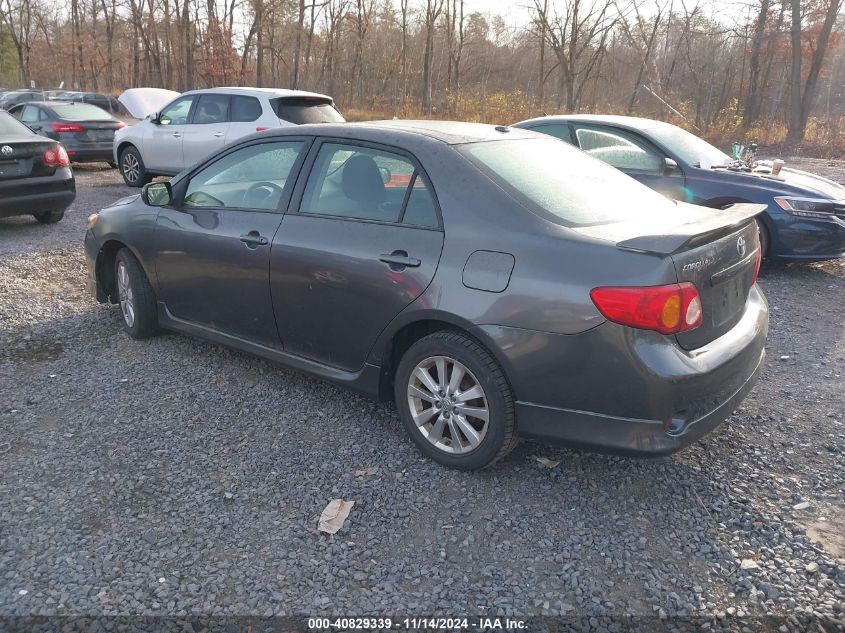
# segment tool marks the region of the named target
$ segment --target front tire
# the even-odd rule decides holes
[[[401,359],[395,377],[395,402],[404,425],[414,441],[425,454],[436,462],[455,469],[471,471],[488,467],[506,455],[516,444],[514,404],[510,386],[501,368],[489,352],[476,340],[460,332],[448,330],[431,334],[415,342]]]
[[[141,339],[153,336],[159,332],[157,309],[155,294],[143,269],[137,259],[126,247],[118,252],[115,262],[114,279],[123,322],[123,328],[132,338]]]
[[[153,176],[148,173],[140,153],[137,148],[133,146],[129,146],[121,152],[120,159],[120,171],[127,186],[139,188],[152,181]]]
[[[33,214],[35,218],[39,223],[46,224],[54,224],[63,219],[65,212],[64,210],[57,210],[52,211],[46,211]]]

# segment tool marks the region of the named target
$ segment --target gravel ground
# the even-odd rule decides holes
[[[723,428],[672,458],[642,461],[524,443],[494,470],[477,474],[454,473],[420,458],[390,407],[247,355],[177,334],[136,342],[120,332],[118,312],[87,297],[81,240],[87,215],[128,192],[114,170],[78,169],[79,196],[63,223],[44,227],[27,218],[0,220],[0,616],[68,614],[275,615],[452,615],[471,614],[566,615],[581,628],[615,626],[612,617],[641,616],[646,631],[656,629],[662,618],[712,630],[845,630],[845,389],[844,264],[764,266],[760,282],[773,306],[767,363],[760,384]],[[335,537],[318,533],[315,519],[329,500],[339,497],[356,502],[347,523]],[[843,177],[845,166],[822,161],[819,166]],[[536,461],[538,455],[561,463],[551,469]],[[358,477],[353,472],[370,467],[376,472]]]

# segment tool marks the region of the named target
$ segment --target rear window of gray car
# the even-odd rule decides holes
[[[3,136],[9,136],[32,135],[33,133],[28,127],[19,122],[8,113],[0,111],[0,142]]]
[[[677,212],[674,203],[614,168],[559,140],[550,138],[472,143],[460,146],[459,150],[514,198],[553,220],[567,226],[584,226],[617,222]]]

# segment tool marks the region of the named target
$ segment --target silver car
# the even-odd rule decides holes
[[[152,114],[137,124],[119,131],[115,136],[113,147],[114,160],[119,166],[126,184],[132,187],[141,187],[158,175],[175,175],[232,142],[254,133],[277,128],[310,123],[332,123],[345,122],[330,96],[293,90],[232,87],[190,91],[180,95],[159,111]]]

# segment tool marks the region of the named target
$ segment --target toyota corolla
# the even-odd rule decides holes
[[[768,322],[767,302],[756,283],[761,254],[754,217],[764,206],[744,204],[717,211],[671,201],[581,151],[535,132],[476,124],[392,121],[380,123],[304,126],[255,135],[230,146],[168,182],[156,182],[90,217],[85,241],[92,287],[99,301],[119,304],[125,331],[136,339],[170,329],[238,348],[395,403],[407,431],[424,453],[446,466],[471,470],[488,466],[508,453],[518,435],[637,455],[666,455],[702,437],[727,418],[754,385],[763,361]]]

